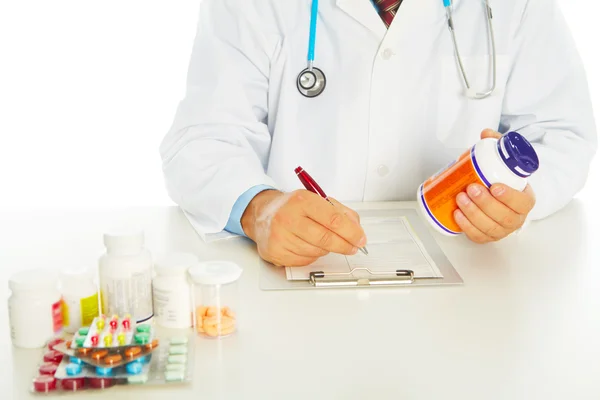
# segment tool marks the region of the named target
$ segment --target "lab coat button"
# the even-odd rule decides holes
[[[389,168],[385,165],[381,165],[377,168],[377,172],[379,176],[383,177],[389,174]]]
[[[394,55],[394,52],[389,48],[388,48],[384,50],[382,54],[383,59],[388,60]]]

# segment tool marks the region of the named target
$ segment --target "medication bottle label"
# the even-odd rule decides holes
[[[153,315],[152,292],[152,270],[132,275],[127,279],[112,279],[104,277],[101,289],[102,313],[108,315],[116,314],[118,315],[131,314],[137,323],[150,319]]]
[[[67,300],[63,298],[62,305],[62,309],[63,327],[68,327],[70,326],[72,322],[69,315],[70,311],[70,307]]]
[[[58,334],[62,331],[63,327],[63,308],[62,303],[63,305],[63,301],[61,298],[61,300],[57,302],[52,305],[52,312],[53,328],[54,332]]]
[[[469,185],[475,183],[481,184],[485,186],[489,186],[480,171],[474,153],[474,147],[464,153],[444,171],[433,176],[423,183],[420,189],[419,197],[428,214],[441,229],[451,234],[458,234],[462,231],[454,219],[454,213],[458,206],[456,203],[456,197],[460,192],[464,192]]]
[[[99,316],[98,299],[98,294],[96,293],[89,297],[83,298],[80,300],[81,318],[81,326],[87,326],[91,325],[95,317]]]
[[[168,328],[187,328],[193,326],[192,308],[189,296],[189,292],[185,290],[164,290],[154,286],[153,289],[154,315],[158,324]]]

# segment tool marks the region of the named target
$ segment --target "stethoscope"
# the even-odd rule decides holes
[[[307,97],[312,98],[319,96],[324,90],[326,86],[326,77],[321,69],[314,67],[314,61],[316,34],[316,30],[318,11],[318,0],[312,0],[309,40],[307,63],[307,68],[301,71],[297,78],[297,87],[301,94]],[[452,38],[454,49],[463,79],[465,85],[467,89],[466,96],[475,99],[483,99],[488,97],[495,91],[496,85],[496,56],[495,37],[492,22],[493,17],[492,10],[489,4],[489,0],[484,0],[486,8],[486,16],[488,27],[488,34],[491,38],[492,50],[492,66],[493,82],[490,89],[483,92],[479,92],[472,88],[467,77],[459,51],[454,26],[452,8],[452,0],[443,0],[443,4],[446,11],[447,22]]]

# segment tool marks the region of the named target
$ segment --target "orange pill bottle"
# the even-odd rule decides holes
[[[459,193],[466,192],[467,187],[472,184],[477,183],[489,188],[494,184],[500,183],[520,191],[524,190],[527,184],[527,180],[539,167],[539,160],[533,145],[517,132],[510,132],[503,135],[500,139],[490,138],[482,139],[461,155],[449,165],[425,181],[418,189],[417,198],[420,209],[424,217],[436,231],[448,236],[454,236],[463,233],[454,219],[454,213],[458,208],[456,198]]]

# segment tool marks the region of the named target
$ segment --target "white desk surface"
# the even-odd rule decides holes
[[[187,387],[116,387],[107,392],[88,392],[68,395],[65,399],[101,398],[171,399],[321,399],[534,400],[600,399],[600,239],[597,229],[600,213],[589,204],[575,202],[551,218],[531,225],[524,233],[499,243],[482,246],[469,243],[466,239],[435,237],[466,283],[462,286],[449,287],[266,292],[259,289],[258,258],[250,242],[241,239],[204,245],[177,208],[139,208],[123,210],[16,213],[0,212],[0,295],[5,302],[9,295],[7,283],[10,274],[20,269],[35,267],[55,268],[71,265],[94,265],[103,251],[102,232],[113,223],[142,224],[147,233],[147,244],[154,254],[169,251],[192,251],[202,259],[221,258],[237,261],[245,268],[240,286],[244,302],[239,310],[240,332],[221,341],[196,338],[195,380]],[[43,351],[14,349],[9,338],[7,306],[0,306],[0,390],[2,399],[34,399],[27,390]]]

